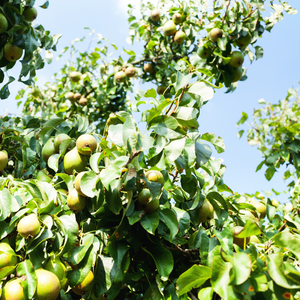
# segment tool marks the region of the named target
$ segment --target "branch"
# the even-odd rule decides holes
[[[84,97],[88,97],[87,96],[95,91],[95,87],[92,88],[92,89],[84,94]]]
[[[176,105],[175,106],[169,115],[170,116],[175,112],[178,107],[180,103],[180,101],[181,101],[186,89],[188,88],[189,84],[186,84],[183,88],[181,93],[176,102]]]
[[[193,300],[198,300],[198,299],[194,294],[193,296],[192,292],[188,292],[188,296]]]
[[[138,156],[142,151],[138,151],[134,150],[130,157],[129,158],[129,159],[125,166],[123,167],[125,168],[129,167],[128,166],[134,158]]]

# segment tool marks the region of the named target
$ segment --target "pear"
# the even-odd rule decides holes
[[[10,280],[4,285],[2,292],[1,299],[2,300],[25,300],[24,287],[23,289],[22,280],[19,278],[14,278]]]
[[[239,48],[243,48],[247,47],[250,43],[252,39],[252,38],[249,32],[248,31],[247,35],[243,36],[236,40],[236,43]]]
[[[37,16],[37,12],[36,8],[32,7],[30,8],[28,8],[24,10],[23,15],[26,21],[27,21],[31,22],[35,20]]]
[[[125,75],[130,78],[130,77],[134,77],[136,75],[136,71],[134,67],[130,66],[131,67],[127,67],[125,71]]]
[[[49,260],[45,266],[45,269],[55,274],[61,282],[65,277],[66,272],[66,268],[65,266],[61,261],[59,258],[60,257],[55,257],[51,256]]]
[[[78,212],[82,211],[86,205],[86,198],[78,193],[75,189],[73,190],[71,190],[67,197],[67,204],[71,210]]]
[[[146,171],[145,175],[148,180],[152,182],[157,182],[161,184],[162,186],[164,183],[164,179],[163,174],[159,171],[155,170],[151,170],[147,172]]]
[[[125,72],[121,71],[120,71],[116,73],[115,73],[114,77],[117,82],[124,82],[126,80],[126,76]]]
[[[8,26],[8,22],[5,16],[1,13],[0,14],[0,34],[1,34],[7,30]]]
[[[65,95],[66,98],[72,102],[74,102],[75,98],[74,100],[74,93],[72,92],[67,92]]]
[[[45,171],[41,170],[40,170],[37,175],[36,179],[39,181],[46,182],[50,183],[52,179],[47,175]]]
[[[30,236],[34,237],[35,236],[39,233],[41,228],[40,223],[36,215],[37,214],[32,213],[32,214],[26,216],[22,218],[19,222],[17,226],[17,230],[22,237],[26,238]]]
[[[175,13],[172,17],[172,19],[174,23],[175,24],[177,25],[182,23],[182,15],[179,13]]]
[[[76,141],[76,146],[79,153],[84,155],[88,155],[93,153],[97,148],[97,141],[92,135],[88,134],[84,134],[80,136],[79,136],[77,140]]]
[[[187,37],[185,33],[182,31],[177,31],[174,37],[174,39],[175,43],[179,44],[183,44]]]
[[[274,199],[272,199],[271,202],[272,206],[276,207],[276,209],[279,205],[280,204],[278,200]]]
[[[231,54],[231,58],[229,64],[235,68],[241,67],[244,61],[244,57],[242,53],[239,51],[233,51]]]
[[[171,36],[175,34],[177,30],[176,31],[176,26],[174,22],[171,20],[170,20],[166,22],[163,27],[163,32],[165,36]]]
[[[53,273],[47,270],[41,269],[39,269],[35,271],[36,275],[36,291],[34,297],[35,300],[55,300],[58,298],[61,287],[60,282],[57,276]]]
[[[151,193],[149,189],[144,189],[138,194],[137,199],[137,209],[139,210],[143,210],[147,213],[145,214],[150,214],[154,212],[158,209],[159,205],[159,199],[155,199],[152,201],[151,202],[152,197]]]
[[[3,51],[4,49],[4,57],[9,61],[13,62],[17,61],[21,57],[23,53],[23,49],[13,45],[9,42],[7,42],[4,46]]]
[[[63,164],[65,172],[70,175],[72,174],[74,170],[78,172],[84,171],[87,165],[87,159],[85,155],[82,155],[78,152],[76,147],[71,150],[72,151],[67,152],[65,156],[64,157]]]
[[[152,63],[145,63],[143,68],[146,73],[150,73],[151,74],[155,72],[155,69]]]
[[[38,88],[37,87],[33,87],[35,88],[32,88],[31,93],[32,96],[36,98],[40,96],[40,92]]]
[[[94,275],[92,271],[90,271],[83,281],[77,286],[72,288],[72,290],[75,294],[79,295],[83,295],[91,291],[92,287],[93,287]]]
[[[151,13],[150,17],[152,21],[159,21],[160,19],[161,14],[160,10],[156,8],[157,9],[153,9],[151,12]]]
[[[59,134],[54,138],[54,144],[55,150],[58,154],[59,153],[59,149],[61,144],[63,143],[67,144],[66,145],[67,148],[71,142],[71,138],[66,134],[63,133]]]
[[[83,196],[87,196],[82,192],[80,185],[81,179],[84,174],[88,172],[81,172],[78,174],[77,175],[75,179],[75,189],[78,193],[79,194]]]
[[[213,220],[214,213],[214,209],[210,202],[206,199],[205,199],[201,207],[200,206],[199,217],[199,223],[202,222],[202,223],[209,222],[212,218]]]
[[[81,97],[79,101],[78,100],[78,104],[82,106],[86,106],[88,103],[88,99],[84,97]]]
[[[77,101],[81,99],[82,95],[79,93],[75,93],[74,96],[74,100],[78,100]]]
[[[0,258],[0,269],[10,266],[14,266],[18,263],[18,259],[14,251],[10,246],[7,238],[0,243],[0,253],[1,251]],[[14,269],[13,269],[10,274],[14,272]],[[8,273],[7,275],[9,275]]]
[[[241,67],[237,67],[239,68],[234,68],[234,77],[232,81],[232,82],[236,82],[240,80],[243,74],[243,68]]]
[[[47,141],[43,147],[42,152],[42,156],[43,160],[47,163],[50,156],[56,153],[55,147],[54,144],[54,139],[53,137],[51,138]]]
[[[250,241],[250,237],[244,238],[239,238],[235,236],[238,235],[244,228],[241,226],[235,226],[230,229],[231,233],[233,236],[233,243],[237,245],[241,248],[244,249],[244,241],[246,238],[246,243],[247,245]]]
[[[69,74],[71,75],[69,75],[72,82],[76,82],[80,81],[82,74],[80,72],[74,71]]]
[[[8,155],[6,151],[4,150],[2,151],[0,151],[0,171],[4,170],[8,163]]]
[[[197,53],[202,59],[206,59],[211,56],[212,51],[211,48],[205,47],[206,46],[202,46],[198,48]]]
[[[266,214],[266,205],[256,200],[252,199],[251,198],[250,204],[254,206],[256,209],[258,213],[259,211],[260,217],[261,219],[265,218]]]
[[[162,86],[158,86],[157,91],[158,94],[160,95],[164,94],[164,92],[166,88],[165,86],[161,85]]]
[[[223,33],[221,29],[217,28],[213,28],[209,33],[208,38],[209,36],[209,39],[213,42],[217,42],[218,39],[222,37]]]

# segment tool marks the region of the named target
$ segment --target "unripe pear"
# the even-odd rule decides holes
[[[148,203],[144,209],[146,213],[146,214],[150,214],[156,211],[157,211],[157,210],[159,206],[159,199],[155,198],[157,199],[155,199]]]
[[[92,135],[88,134],[84,134],[80,136],[79,136],[76,141],[76,146],[79,153],[85,155],[89,155],[93,153],[97,148],[97,141]]]
[[[32,87],[31,94],[33,97],[39,97],[40,96],[40,92],[38,88],[36,87],[34,87],[33,89]]]
[[[150,170],[145,173],[145,175],[147,179],[148,180],[152,182],[157,182],[161,184],[162,186],[164,183],[164,179],[163,175],[160,171],[154,170]]]
[[[244,61],[244,57],[242,53],[239,51],[233,51],[231,54],[231,58],[229,64],[235,68],[241,67]]]
[[[63,264],[59,258],[60,257],[50,257],[50,258],[46,265],[45,264],[45,269],[55,274],[60,281],[61,281],[65,278],[66,268],[64,264]]]
[[[166,88],[165,86],[161,85],[162,86],[158,86],[157,91],[158,94],[160,95],[164,94],[164,92]]]
[[[46,182],[50,183],[52,179],[47,175],[45,171],[41,170],[37,173],[37,175],[36,179],[39,181]]]
[[[125,71],[125,75],[128,77],[134,77],[136,74],[136,70],[135,68],[130,66],[131,67],[127,67]]]
[[[251,35],[249,34],[251,33],[247,33],[247,35],[240,37],[237,41],[236,39],[236,43],[239,48],[243,48],[247,47],[250,43],[252,39]]]
[[[39,269],[35,271],[36,275],[36,281],[37,283],[36,290],[34,298],[37,300],[56,300],[58,297],[61,287],[60,282],[57,276],[51,272],[47,270],[41,269]]]
[[[175,13],[172,18],[172,19],[174,23],[175,24],[177,25],[182,23],[182,15],[179,13]]]
[[[1,34],[7,30],[8,26],[8,22],[5,16],[1,13],[0,14],[0,34]]]
[[[94,275],[92,271],[90,271],[83,281],[77,286],[73,287],[72,290],[75,294],[79,295],[83,295],[91,291],[92,287],[93,287]]]
[[[32,214],[26,216],[22,218],[19,222],[17,226],[17,230],[22,237],[26,238],[30,236],[34,237],[35,236],[40,232],[41,226],[36,214],[32,213]]]
[[[260,217],[261,219],[265,218],[266,214],[266,205],[256,200],[252,199],[251,198],[250,204],[254,206],[256,209],[258,213],[259,211]]]
[[[17,262],[18,264],[18,259],[14,251],[10,246],[8,242],[8,240],[5,240],[0,243],[0,253],[1,251],[0,258],[0,269],[10,266],[16,266]],[[10,274],[14,272],[14,269],[13,269]],[[7,275],[9,275],[8,273]]]
[[[73,191],[72,189],[67,197],[67,204],[71,210],[78,212],[82,211],[86,205],[86,198],[78,193],[75,189]]]
[[[237,67],[239,68],[234,68],[233,73],[234,71],[234,77],[232,81],[232,82],[236,82],[240,80],[242,78],[243,72],[243,68],[241,67]]]
[[[78,104],[82,106],[86,106],[88,103],[88,99],[84,97],[81,97],[79,101],[78,100]]]
[[[84,194],[81,189],[80,184],[82,177],[85,173],[88,173],[86,172],[82,172],[78,173],[75,179],[75,189],[78,193],[79,194],[83,196],[88,196]]]
[[[179,44],[183,44],[187,37],[186,34],[182,31],[177,31],[174,38],[175,43]]]
[[[119,82],[124,82],[126,80],[126,76],[125,72],[121,71],[120,71],[116,73],[115,74],[114,76],[116,81]]]
[[[277,207],[278,207],[280,203],[279,202],[278,200],[274,199],[272,199],[271,202],[272,206]]]
[[[51,138],[47,141],[43,147],[42,152],[42,156],[43,160],[47,163],[50,156],[56,153],[56,150],[54,144],[54,139],[53,137]]]
[[[155,72],[155,69],[152,63],[145,63],[143,68],[146,73],[150,73],[151,74]]]
[[[24,289],[22,285],[22,280],[18,278],[14,278],[10,280],[4,285],[2,292],[1,299],[2,300],[25,300]]]
[[[4,170],[8,163],[8,155],[6,151],[4,150],[2,151],[0,151],[0,171]]]
[[[60,134],[58,134],[54,139],[54,144],[55,150],[58,154],[59,152],[59,148],[60,146],[63,142],[69,145],[66,146],[68,147],[71,142],[71,138],[66,134],[62,133]],[[67,142],[64,142],[65,141]]]
[[[208,38],[209,36],[209,39],[213,42],[217,42],[218,39],[222,37],[223,33],[221,29],[217,28],[213,28],[209,33]]]
[[[69,76],[70,76],[71,81],[76,82],[80,81],[82,74],[82,73],[76,71],[72,71],[74,72],[71,72]]]
[[[146,214],[150,214],[156,211],[158,211],[157,210],[159,206],[159,199],[156,199],[152,200],[152,196],[150,190],[148,189],[144,189],[138,194],[137,201],[137,209],[140,210],[144,210]]]
[[[198,48],[197,53],[202,59],[206,59],[211,56],[212,51],[211,48],[205,47],[206,46],[202,46]]]
[[[75,100],[74,97],[74,93],[72,92],[67,92],[65,95],[66,98],[72,102]]]
[[[247,245],[250,241],[250,237],[244,238],[239,238],[235,236],[237,235],[245,228],[241,226],[235,226],[230,229],[231,233],[233,236],[233,243],[237,245],[241,248],[244,249],[244,241],[246,238],[246,243]]]
[[[72,174],[74,170],[78,172],[84,171],[87,165],[87,159],[85,155],[81,155],[78,151],[76,147],[74,147],[71,151],[67,152],[65,156],[64,157],[63,164],[65,172],[70,175]]]
[[[37,18],[37,12],[36,8],[32,7],[30,8],[28,8],[24,10],[23,15],[26,21],[32,22],[33,21]]]
[[[165,36],[171,36],[175,34],[177,30],[176,31],[176,26],[174,22],[171,20],[170,20],[166,22],[163,27],[163,32]]]
[[[4,49],[4,57],[9,61],[13,62],[17,61],[21,57],[23,53],[23,49],[13,45],[9,42],[7,42],[4,46],[3,51]]]
[[[152,21],[159,21],[160,19],[161,13],[159,9],[156,8],[152,10],[151,13],[150,17]]]
[[[82,95],[79,93],[75,93],[74,96],[74,100],[78,100],[77,101],[81,99]]]
[[[205,199],[201,207],[200,206],[199,215],[199,223],[202,222],[202,223],[209,222],[212,218],[213,220],[214,213],[214,209],[210,202],[206,199]]]

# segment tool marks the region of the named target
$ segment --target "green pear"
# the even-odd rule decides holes
[[[83,97],[82,96],[78,102],[78,104],[82,106],[86,106],[88,103],[89,102],[87,98]]]
[[[4,285],[2,292],[1,299],[2,300],[26,300],[24,290],[22,283],[22,279],[18,278],[14,278],[10,280]]]
[[[254,206],[256,208],[257,212],[259,212],[260,215],[258,216],[262,219],[265,218],[267,210],[266,205],[254,199],[251,199],[250,204]]]
[[[152,198],[152,194],[151,194],[150,190],[145,188],[146,189],[144,189],[140,192],[139,193],[137,197],[137,202],[142,208],[143,210],[145,206],[150,202]]]
[[[21,57],[23,53],[23,49],[13,45],[9,42],[7,42],[4,46],[3,51],[4,49],[4,57],[9,61],[13,62],[17,61]]]
[[[214,213],[214,209],[210,202],[206,199],[205,199],[201,207],[200,206],[199,215],[199,223],[202,222],[202,223],[209,222],[212,218],[213,220]]]
[[[158,94],[160,95],[164,94],[164,93],[166,89],[166,87],[162,85],[160,86],[158,86],[157,91]]]
[[[71,150],[72,151],[67,152],[65,156],[64,157],[63,164],[65,172],[70,175],[74,173],[73,172],[74,170],[78,172],[84,171],[87,165],[88,161],[86,156],[79,153],[76,147]]]
[[[162,186],[164,183],[164,179],[163,175],[160,171],[156,170],[150,170],[145,173],[145,175],[147,179],[148,180],[152,182],[157,182],[161,184]]]
[[[45,266],[45,270],[47,270],[55,274],[61,282],[65,277],[66,272],[66,268],[65,266],[57,256],[55,257],[51,256]]]
[[[74,100],[74,93],[72,92],[67,92],[65,95],[66,98],[72,102],[74,102],[75,98]]]
[[[177,25],[182,23],[183,20],[181,19],[183,19],[181,14],[179,13],[175,13],[172,17],[172,19],[174,23],[175,24]]]
[[[182,31],[177,31],[174,37],[174,39],[175,43],[179,44],[183,44],[187,37],[185,33]]]
[[[97,140],[92,135],[88,134],[84,134],[80,136],[79,136],[76,141],[76,146],[79,153],[83,155],[89,155],[93,153],[94,153],[97,148]]]
[[[74,71],[69,74],[71,75],[69,75],[72,82],[76,82],[80,81],[82,74],[82,73],[75,71]]]
[[[36,179],[39,181],[46,182],[50,183],[52,179],[47,175],[45,171],[41,170],[40,170],[37,175]]]
[[[78,212],[82,211],[86,205],[86,197],[83,196],[79,194],[78,193],[74,188],[73,190],[71,190],[67,197],[67,204],[71,210]]]
[[[222,30],[218,28],[213,28],[209,33],[208,38],[209,36],[209,39],[213,42],[217,42],[219,38],[221,38],[223,34]]]
[[[1,34],[7,30],[8,26],[8,22],[5,16],[1,13],[0,14],[0,34]]]
[[[127,77],[134,77],[136,74],[136,69],[134,67],[130,66],[131,67],[127,67],[125,71],[126,78]]]
[[[165,36],[171,36],[175,34],[177,30],[176,31],[176,26],[174,22],[172,21],[174,20],[170,20],[166,22],[163,27],[163,32]]]
[[[246,243],[247,245],[250,241],[250,237],[244,238],[239,238],[235,236],[237,235],[245,228],[241,226],[235,226],[230,229],[231,233],[233,236],[233,243],[237,245],[241,248],[244,249],[244,242],[246,238]]]
[[[278,200],[274,199],[272,199],[271,202],[272,206],[277,207],[278,207],[280,203],[279,202]]]
[[[58,298],[60,290],[61,290],[61,285],[59,280],[57,276],[53,273],[47,270],[41,269],[41,268],[35,271],[36,275],[36,291],[34,297],[35,300],[55,300]]]
[[[59,149],[61,144],[63,143],[66,147],[67,148],[71,142],[71,139],[67,134],[61,133],[62,134],[58,134],[54,139],[54,144],[55,150],[58,154],[59,153]]]
[[[54,142],[54,138],[52,136],[45,144],[43,147],[42,152],[42,156],[43,160],[47,163],[50,156],[56,153]]]
[[[234,71],[234,76],[232,82],[236,82],[240,80],[243,74],[243,68],[241,67],[237,67],[239,68],[234,68],[233,73]]]
[[[37,16],[37,12],[36,8],[32,7],[30,8],[28,8],[24,10],[23,15],[26,21],[27,21],[31,22],[35,20]]]
[[[229,63],[232,67],[236,68],[241,67],[244,61],[244,55],[239,51],[233,51],[231,54],[231,58]]]
[[[76,294],[81,296],[91,291],[93,286],[94,280],[94,275],[92,271],[91,270],[88,274],[80,284],[72,288],[72,291]]]
[[[115,73],[114,77],[117,82],[124,82],[126,80],[126,76],[125,72],[121,71],[120,71],[116,73]]]
[[[206,46],[202,46],[197,49],[197,53],[202,59],[206,59],[211,56],[212,51],[211,48],[205,47]]]
[[[26,216],[22,218],[19,222],[17,226],[17,230],[22,237],[25,238],[29,237],[30,236],[34,237],[35,236],[40,232],[41,226],[36,214],[32,213],[32,214]]]
[[[146,73],[150,73],[151,74],[155,72],[155,69],[152,63],[145,63],[143,69]]]
[[[236,43],[239,48],[243,48],[247,47],[250,43],[252,39],[252,38],[249,32],[248,31],[247,35],[243,36],[236,40]]]
[[[18,259],[14,251],[10,246],[7,238],[0,243],[0,269],[10,266],[16,266],[17,262],[18,264]],[[14,272],[14,269],[13,269],[10,274]],[[9,275],[8,273],[7,275]]]
[[[159,9],[156,8],[152,10],[151,13],[150,17],[152,21],[159,21],[161,16],[161,13]]]
[[[4,151],[0,151],[0,171],[4,170],[8,163],[8,156],[7,151],[3,150]]]

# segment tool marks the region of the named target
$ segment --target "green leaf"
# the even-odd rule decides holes
[[[212,87],[203,82],[196,82],[188,89],[188,93],[195,94],[201,96],[201,97],[203,101],[207,101],[213,98],[214,94],[214,91]]]
[[[159,212],[159,219],[163,222],[164,222],[167,227],[169,228],[170,232],[170,239],[168,240],[172,241],[178,232],[178,222],[175,213],[170,209],[164,209],[160,211]]]
[[[297,235],[290,233],[288,229],[287,229],[273,236],[272,240],[274,241],[274,245],[277,246],[288,249],[290,251],[297,256],[298,259],[300,259],[300,240],[299,235]]]
[[[92,234],[88,234],[84,236],[82,243],[82,245],[78,247],[74,247],[70,250],[68,254],[69,260],[73,265],[78,265],[83,259],[88,250],[92,245],[94,240],[94,235]]]
[[[192,73],[187,75],[185,75],[181,73],[178,70],[176,78],[176,83],[174,87],[176,92],[178,91],[189,83],[191,79],[193,74]]]
[[[241,252],[237,253],[235,253],[235,255],[230,257],[230,261],[232,265],[232,269],[233,273],[231,279],[231,284],[234,285],[240,285],[246,281],[249,277],[251,272],[251,268],[252,264],[250,256],[245,253]]]
[[[177,108],[176,115],[175,115],[177,119],[183,120],[186,121],[190,120],[197,119],[199,111],[197,109],[190,107],[183,107],[181,106]]]
[[[155,231],[159,223],[159,220],[158,213],[156,212],[149,214],[144,214],[141,219],[140,222],[142,226],[145,230],[151,234],[155,235]]]
[[[245,238],[250,237],[253,235],[257,235],[261,234],[261,230],[257,224],[249,221],[247,221],[245,227],[244,225],[244,229],[235,237],[241,238]]]
[[[218,153],[221,153],[225,151],[225,145],[223,139],[221,137],[217,137],[215,134],[211,133],[206,133],[201,136],[202,141],[203,140],[205,140],[211,143],[215,148]]]
[[[205,300],[212,300],[213,294],[214,293],[213,288],[209,287],[205,287],[207,288],[203,288],[199,291],[198,295],[198,299]]]
[[[210,200],[212,199],[217,201],[222,205],[223,209],[227,210],[228,209],[225,200],[222,195],[217,192],[211,192],[206,195],[206,198]]]
[[[0,190],[0,198],[1,210],[1,214],[0,221],[4,221],[9,215],[10,217],[11,211],[12,201],[12,197],[8,189],[4,188],[1,192]]]
[[[174,140],[172,141],[164,148],[168,161],[173,162],[180,156],[184,148],[185,144],[185,138],[181,138],[181,139]]]
[[[194,265],[186,271],[180,275],[177,281],[178,292],[180,296],[188,292],[194,288],[198,288],[208,280],[211,276],[211,270],[209,267],[198,265]]]
[[[183,235],[188,229],[190,224],[190,218],[189,214],[185,211],[177,207],[172,207],[172,211],[174,211],[178,221],[178,225],[179,229]]]
[[[196,156],[196,160],[199,166],[200,166],[206,163],[210,159],[212,152],[211,148],[206,144],[198,141],[195,142]]]
[[[36,289],[36,276],[35,271],[32,264],[31,264],[30,260],[25,260],[18,264],[17,271],[18,276],[24,276],[26,279],[23,283],[25,298],[30,299],[34,296]]]
[[[88,197],[92,198],[98,194],[98,192],[96,189],[96,184],[99,178],[93,171],[92,171],[85,173],[82,177],[80,183],[80,188],[82,192],[83,193]]]

